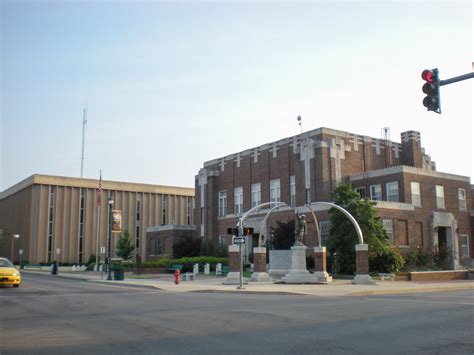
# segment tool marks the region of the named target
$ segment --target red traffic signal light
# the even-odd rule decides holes
[[[422,73],[422,79],[428,82],[432,83],[434,81],[435,75],[433,71],[428,69],[425,69]]]
[[[437,113],[441,113],[440,104],[440,82],[438,73],[438,69],[434,69],[430,70],[425,68],[422,73],[422,78],[425,82],[422,88],[423,93],[427,95],[423,100],[423,104],[427,109],[429,111],[433,111]]]

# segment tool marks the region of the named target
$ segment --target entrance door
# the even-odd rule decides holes
[[[440,251],[442,250],[446,250],[447,244],[447,228],[445,227],[438,227],[438,247]]]

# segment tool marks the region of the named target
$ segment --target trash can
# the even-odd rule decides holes
[[[124,272],[123,268],[116,268],[113,270],[114,274],[114,280],[124,280]]]

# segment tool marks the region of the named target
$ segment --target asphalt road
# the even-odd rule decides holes
[[[41,275],[24,275],[24,283],[18,288],[0,288],[0,354],[248,354],[384,354],[389,353],[408,354],[474,354],[474,295],[472,291],[465,291],[386,296],[342,297],[335,298],[295,295],[218,293],[175,293],[153,289],[106,285]]]

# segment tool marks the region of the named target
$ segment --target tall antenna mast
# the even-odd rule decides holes
[[[82,139],[82,146],[81,165],[81,172],[80,177],[83,178],[83,171],[84,157],[84,153],[85,135],[85,127],[87,122],[86,115],[86,108],[84,108],[83,111],[83,120]]]

